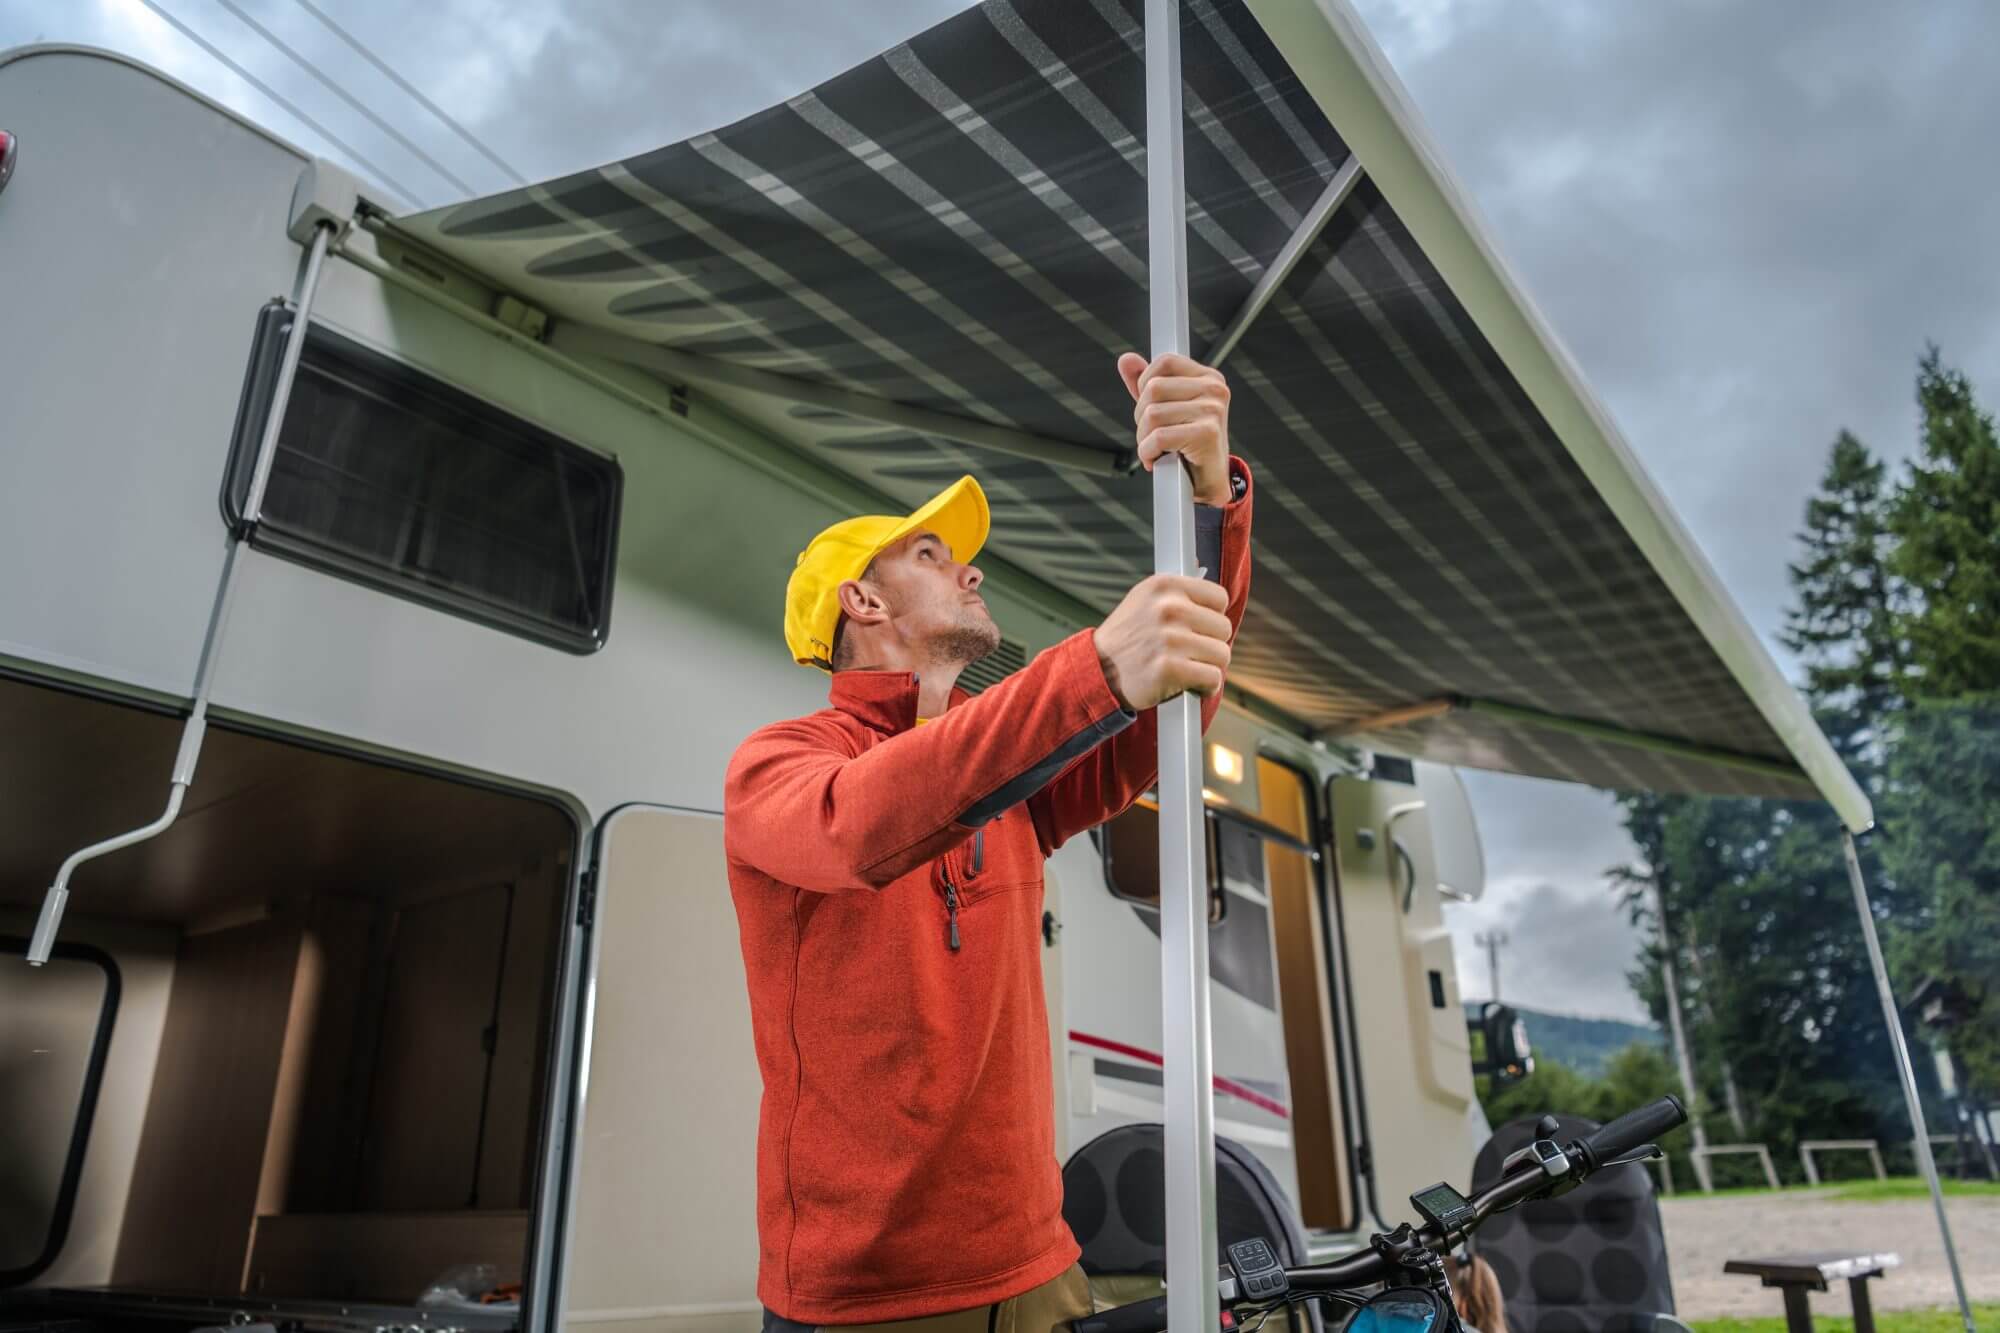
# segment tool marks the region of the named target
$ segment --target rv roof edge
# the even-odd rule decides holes
[[[1577,370],[1575,363],[1493,245],[1473,205],[1447,168],[1395,74],[1348,0],[1244,0],[1247,6],[1463,306],[1580,468],[1808,777],[1851,830],[1867,828],[1874,820],[1869,799],[1847,770]]]
[[[572,321],[561,321],[550,334],[549,344],[559,350],[625,362],[672,380],[738,388],[784,400],[797,401],[871,421],[1056,466],[1103,474],[1122,472],[1128,451],[1095,448],[1067,441],[1051,440],[1007,427],[885,400],[850,390],[720,360],[636,339]]]
[[[299,158],[302,163],[311,161],[313,155],[289,140],[182,81],[138,59],[120,52],[84,43],[56,42],[37,42],[0,49],[0,67],[33,58],[57,56],[81,56],[127,67],[170,87],[178,93],[216,113],[269,143]]]

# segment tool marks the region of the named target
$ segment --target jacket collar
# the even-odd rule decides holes
[[[828,701],[833,707],[853,717],[875,730],[893,735],[912,729],[916,723],[919,688],[918,676],[913,672],[851,669],[833,673]],[[946,707],[955,706],[970,696],[962,688],[954,687]]]

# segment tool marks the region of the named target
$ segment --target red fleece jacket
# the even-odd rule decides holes
[[[1055,1158],[1050,1049],[1041,974],[1043,861],[1062,842],[1120,812],[1155,781],[1156,716],[1125,713],[1109,690],[1088,629],[1065,640],[975,698],[956,690],[944,715],[916,728],[917,681],[910,673],[843,671],[833,677],[829,709],[759,730],[736,751],[725,781],[725,838],[763,1084],[757,1166],[761,1302],[778,1315],[807,1324],[865,1323],[924,1316],[1007,1299],[1060,1274],[1080,1253],[1062,1217],[1060,1167]],[[1248,470],[1233,462],[1246,487],[1234,504],[1199,515],[1211,534],[1220,516],[1220,568],[1233,628],[1241,623],[1249,583]]]

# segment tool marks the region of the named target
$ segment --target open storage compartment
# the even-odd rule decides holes
[[[15,1289],[0,1295],[0,1329],[29,1314],[80,1319],[83,1327],[188,1327],[225,1322],[234,1308],[282,1312],[304,1325],[362,1304],[408,1310],[438,1274],[457,1265],[489,1265],[483,1287],[522,1282],[530,1244],[565,908],[578,828],[566,810],[542,800],[217,726],[179,823],[156,840],[86,865],[76,878],[64,945],[104,957],[120,993],[105,1026],[107,984],[73,952],[67,969],[30,969],[20,955],[44,887],[68,851],[148,817],[161,798],[180,728],[175,717],[37,685],[0,680],[0,787],[9,793],[0,837],[0,963],[0,1099],[27,1132],[8,1143],[10,1206],[0,1210],[0,1252]],[[444,1322],[506,1327],[519,1306],[501,1306]]]

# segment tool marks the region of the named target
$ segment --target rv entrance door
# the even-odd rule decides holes
[[[561,1325],[613,1321],[636,1330],[756,1328],[755,1142],[761,1087],[754,1051],[737,923],[725,871],[720,815],[633,804],[614,811],[598,829],[593,973]]]

